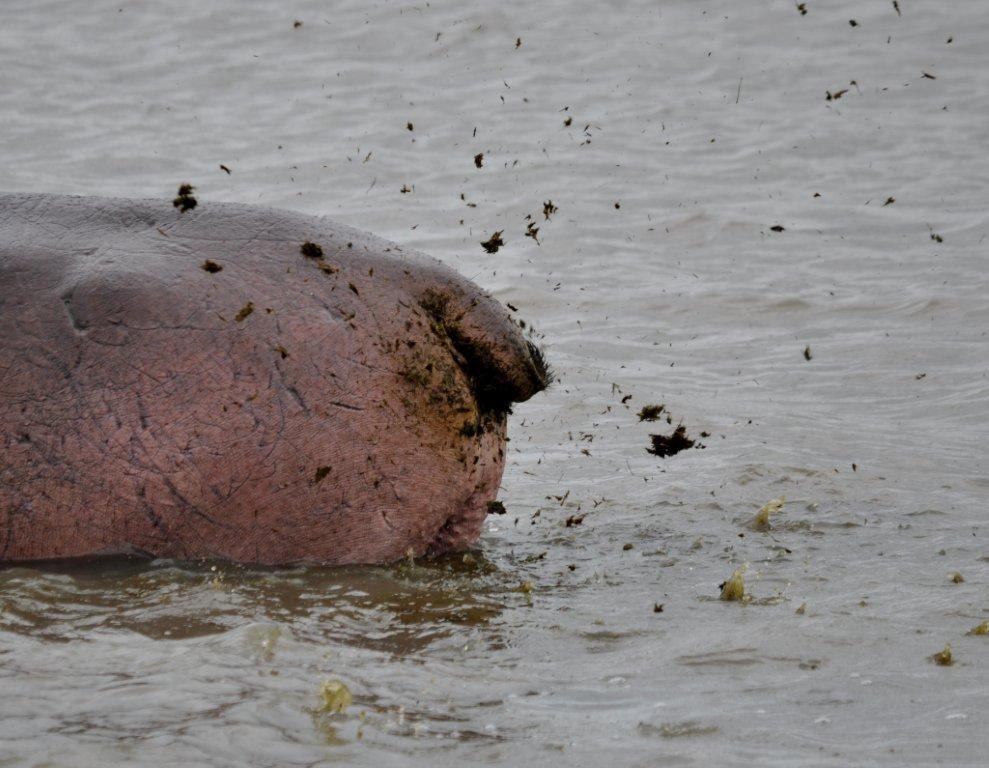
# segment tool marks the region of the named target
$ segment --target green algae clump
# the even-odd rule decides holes
[[[749,527],[755,530],[762,531],[771,530],[770,515],[780,512],[785,504],[786,500],[786,496],[782,496],[778,498],[771,500],[761,507],[749,523]]]
[[[967,635],[980,636],[984,636],[989,635],[989,621],[984,621],[971,629],[966,633]]]
[[[946,644],[943,650],[937,653],[933,654],[932,659],[935,663],[941,666],[950,666],[954,663],[953,656],[950,644]]]
[[[727,601],[732,601],[747,602],[752,598],[746,593],[744,581],[744,575],[747,569],[747,565],[743,565],[735,570],[731,576],[724,582],[720,586],[721,592],[720,599]]]
[[[334,714],[343,712],[352,702],[352,695],[348,687],[341,681],[335,679],[324,681],[320,686],[318,693],[320,700],[316,712]]]

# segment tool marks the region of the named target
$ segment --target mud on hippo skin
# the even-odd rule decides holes
[[[181,215],[166,202],[0,194],[0,442],[0,561],[44,559],[133,551],[161,557],[209,558],[262,563],[371,563],[468,547],[477,537],[504,468],[506,411],[548,384],[545,363],[498,302],[439,262],[365,234],[312,217],[234,205],[205,205]],[[319,245],[323,255],[308,259],[299,251],[305,241]]]

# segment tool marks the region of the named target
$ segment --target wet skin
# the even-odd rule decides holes
[[[476,540],[503,473],[507,409],[545,388],[549,378],[541,357],[497,301],[441,263],[361,232],[308,216],[238,205],[205,203],[181,213],[170,202],[0,194],[0,562],[135,552],[180,559],[208,558],[260,564],[390,562],[403,556],[461,550]]]

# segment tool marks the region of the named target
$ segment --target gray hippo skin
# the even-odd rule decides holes
[[[130,553],[181,559],[215,559],[251,563],[384,563],[404,557],[465,549],[476,540],[503,475],[507,409],[546,387],[549,377],[541,357],[498,302],[439,262],[321,218],[239,205],[206,203],[182,213],[171,202],[13,194],[0,197],[0,563]]]

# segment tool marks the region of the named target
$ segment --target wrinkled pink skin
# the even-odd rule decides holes
[[[179,559],[217,559],[247,563],[376,563],[466,548],[477,539],[490,501],[495,499],[504,466],[507,408],[546,387],[542,361],[498,302],[440,263],[363,233],[308,216],[238,205],[204,203],[181,214],[168,202],[29,195],[0,196],[0,562],[132,553]],[[305,258],[299,249],[306,240],[322,246],[324,259]],[[201,267],[207,258],[223,268],[212,275]]]

